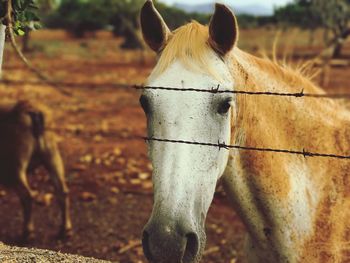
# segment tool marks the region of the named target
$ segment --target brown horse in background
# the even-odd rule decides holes
[[[37,168],[42,165],[47,169],[55,187],[62,215],[62,223],[60,231],[60,236],[71,235],[72,226],[69,211],[69,205],[68,188],[65,181],[64,165],[58,149],[54,133],[46,130],[45,114],[39,107],[27,101],[14,102],[0,104],[0,183],[6,187],[14,189],[19,196],[23,209],[24,222],[23,229],[23,238],[26,240],[33,237],[34,226],[32,218],[32,203],[34,194],[28,183],[27,174],[32,172]]]

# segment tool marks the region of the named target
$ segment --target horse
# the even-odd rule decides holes
[[[153,167],[154,204],[150,218],[144,228],[142,239],[144,253],[148,261],[158,263],[199,262],[205,246],[205,222],[208,210],[213,198],[216,185],[221,180],[228,197],[247,230],[245,249],[247,262],[291,263],[302,262],[349,262],[350,225],[348,220],[350,215],[350,161],[334,158],[306,157],[295,154],[253,150],[249,148],[289,149],[301,151],[320,152],[343,154],[349,153],[350,113],[337,101],[325,98],[285,97],[234,94],[235,90],[254,92],[298,93],[302,91],[309,93],[326,94],[303,71],[246,53],[237,47],[239,30],[235,15],[227,6],[217,3],[208,27],[193,21],[173,31],[170,30],[152,2],[147,0],[141,10],[140,17],[143,39],[158,56],[157,64],[146,81],[140,97],[140,102],[147,118],[148,150]],[[226,148],[228,144],[243,146],[247,148]]]
[[[31,102],[23,100],[24,101],[16,101],[2,102],[0,105],[0,184],[7,188],[14,189],[19,197],[22,205],[24,218],[23,223],[22,240],[25,241],[34,238],[34,226],[32,218],[32,204],[35,194],[28,183],[27,174],[32,172],[40,166],[44,166],[48,171],[54,185],[61,211],[62,217],[62,221],[59,234],[60,237],[69,237],[72,233],[72,225],[70,217],[69,208],[70,203],[68,195],[69,191],[65,181],[64,165],[57,145],[55,133],[47,130],[48,118],[48,112],[42,107]]]

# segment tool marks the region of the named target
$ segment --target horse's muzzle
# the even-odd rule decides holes
[[[143,234],[142,242],[144,253],[149,262],[156,263],[190,263],[197,262],[198,255],[200,250],[200,239],[196,231],[183,225],[174,225],[166,223],[156,222],[150,221],[145,228]]]

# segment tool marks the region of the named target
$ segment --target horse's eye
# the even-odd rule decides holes
[[[218,113],[223,115],[227,113],[228,113],[228,112],[231,107],[231,99],[227,99],[223,101],[219,104]]]
[[[146,115],[147,114],[150,112],[150,105],[149,100],[146,96],[142,95],[139,100],[140,104],[143,109]]]

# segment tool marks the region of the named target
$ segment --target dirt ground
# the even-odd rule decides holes
[[[39,192],[34,209],[34,219],[36,226],[36,237],[25,246],[49,249],[86,256],[126,263],[146,262],[142,252],[140,241],[142,229],[150,214],[152,205],[151,167],[146,154],[146,144],[135,136],[145,135],[145,120],[144,115],[138,104],[138,92],[130,88],[120,87],[114,84],[141,84],[152,69],[156,58],[150,53],[123,51],[118,48],[119,40],[113,39],[106,33],[100,33],[95,36],[80,40],[72,40],[62,32],[44,32],[34,34],[32,42],[33,50],[28,56],[31,61],[54,79],[67,84],[61,87],[71,92],[72,96],[65,96],[47,85],[37,80],[22,64],[8,46],[5,56],[4,82],[0,84],[0,98],[30,99],[45,104],[53,112],[53,121],[50,127],[60,136],[60,148],[65,161],[67,179],[70,189],[72,219],[74,226],[74,236],[67,240],[60,240],[55,237],[59,226],[59,209],[52,195],[53,190],[45,171],[41,170],[30,176],[31,186]],[[206,228],[208,240],[203,262],[237,262],[237,257],[242,254],[245,229],[223,195],[219,191],[216,195],[209,212]],[[19,201],[12,191],[0,187],[0,240],[8,244],[18,244],[22,219]],[[333,93],[350,91],[349,67],[333,68],[331,81],[327,89]]]

